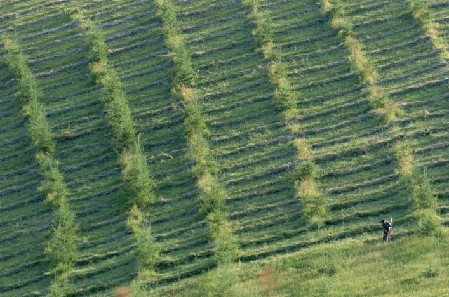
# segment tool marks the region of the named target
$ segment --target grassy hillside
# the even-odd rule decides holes
[[[169,286],[151,291],[151,296],[221,296],[215,293],[221,291],[223,296],[367,296],[448,296],[449,292],[447,286],[448,271],[447,266],[449,259],[446,250],[448,246],[447,238],[425,238],[413,236],[402,238],[392,244],[386,245],[382,243],[363,243],[359,241],[346,240],[335,243],[327,243],[287,255],[267,259],[249,264],[239,264],[224,270],[213,271],[203,276],[191,278]]]
[[[448,48],[449,1],[252,0],[157,0],[73,1],[13,0],[0,2],[0,296],[110,296],[117,286],[133,284],[138,290],[171,295],[221,292],[222,288],[204,287],[204,283],[221,275],[232,290],[242,290],[249,294],[322,296],[337,291],[341,296],[400,295],[443,296],[447,261],[445,232],[434,238],[410,237],[411,232],[433,233],[424,228],[434,221],[449,225],[449,127]],[[379,219],[394,217],[395,233],[402,239],[388,247],[397,258],[386,254],[386,247],[371,241],[379,236]],[[375,280],[386,278],[374,272],[386,269],[402,278],[392,281],[396,288],[388,291]],[[62,257],[72,243],[71,230],[76,235],[73,261]],[[63,196],[64,203],[51,203],[51,194]],[[257,277],[260,273],[273,288],[265,288]],[[51,144],[51,150],[39,143],[40,135]],[[368,291],[355,285],[356,281],[365,283]],[[30,108],[31,97],[39,108]],[[402,252],[410,245],[410,254]]]

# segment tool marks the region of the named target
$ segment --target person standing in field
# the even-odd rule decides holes
[[[380,222],[382,223],[383,231],[383,240],[386,241],[391,241],[392,223],[383,219]]]

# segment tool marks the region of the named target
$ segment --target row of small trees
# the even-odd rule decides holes
[[[125,183],[125,189],[126,195],[129,199],[130,211],[128,219],[128,224],[136,239],[138,254],[139,275],[154,275],[154,267],[159,255],[160,249],[153,236],[147,215],[142,210],[157,200],[155,192],[156,184],[150,173],[140,140],[137,134],[123,86],[113,66],[108,59],[108,49],[103,35],[96,26],[94,22],[85,17],[79,7],[71,12],[72,18],[78,21],[85,34],[89,50],[90,68],[98,84],[102,86],[102,94],[101,98],[105,108],[107,120],[112,129],[113,138],[112,142],[114,147],[119,153],[119,163],[121,167],[122,178]]]
[[[449,50],[448,46],[445,42],[441,36],[440,31],[438,24],[433,21],[428,7],[426,1],[420,0],[409,0],[407,2],[410,13],[423,29],[431,39],[434,48],[440,52],[440,56],[443,61],[449,60]]]
[[[418,218],[419,227],[427,233],[434,233],[439,231],[441,222],[441,218],[437,213],[437,198],[436,194],[432,188],[426,172],[420,172],[415,168],[407,174],[408,187],[413,191],[413,203],[416,217]],[[449,60],[449,50],[448,46],[442,38],[440,33],[438,24],[433,21],[426,1],[420,0],[408,0],[407,4],[410,13],[430,38],[433,46],[438,52],[439,50],[441,60],[445,62]],[[411,155],[410,149],[404,151]]]
[[[44,106],[41,101],[42,95],[38,87],[37,82],[28,65],[27,59],[17,42],[9,37],[3,36],[2,41],[7,54],[6,59],[8,66],[15,74],[19,88],[19,98],[23,113],[28,121],[28,129],[33,143],[36,149],[36,157],[40,171],[44,178],[39,190],[45,194],[45,201],[53,206],[54,210],[51,235],[45,251],[50,267],[50,273],[53,278],[49,292],[49,296],[65,296],[73,290],[69,281],[69,277],[74,267],[75,262],[78,256],[77,245],[79,227],[75,220],[75,214],[71,209],[68,202],[69,190],[58,168],[58,162],[55,157],[56,145],[47,120]]]
[[[175,71],[174,86],[172,92],[183,101],[186,114],[185,125],[189,147],[189,154],[194,163],[193,170],[196,176],[200,193],[199,198],[201,210],[206,216],[211,239],[214,245],[216,262],[220,265],[231,263],[238,255],[238,243],[231,224],[228,219],[225,207],[226,191],[219,179],[219,170],[208,141],[210,134],[206,122],[206,116],[198,99],[197,91],[194,87],[197,75],[193,69],[190,53],[185,44],[184,38],[181,33],[175,5],[169,0],[157,0],[158,14],[163,23],[163,31],[166,43],[171,50],[171,56],[174,63]]]
[[[340,35],[344,40],[346,46],[350,52],[349,59],[360,79],[365,85],[372,108],[380,115],[385,123],[391,123],[399,117],[404,116],[404,111],[396,104],[390,100],[382,88],[378,84],[379,75],[374,67],[369,61],[364,51],[362,43],[353,36],[352,29],[352,23],[345,15],[342,3],[338,0],[333,0],[332,3],[328,0],[323,0],[322,5],[324,12],[330,17],[332,27],[338,30]],[[409,143],[404,140],[397,140],[394,147],[394,152],[400,168],[401,175],[407,186],[408,191],[412,197],[412,206],[413,212],[412,216],[416,218],[418,227],[424,234],[431,234],[439,231],[441,224],[441,220],[437,212],[437,198],[435,193],[432,188],[426,173],[419,170],[415,164],[412,150]],[[412,11],[418,16],[426,15],[422,5],[417,3],[421,1],[414,0],[409,2]],[[392,132],[397,137],[400,129],[393,127]],[[426,23],[429,28],[432,27]]]
[[[344,39],[344,43],[350,52],[349,59],[360,79],[365,85],[365,91],[366,91],[371,105],[374,111],[380,115],[386,123],[394,120],[402,116],[404,112],[397,104],[390,100],[381,87],[380,88],[377,84],[379,76],[374,66],[369,61],[365,54],[363,44],[353,35],[352,28],[352,23],[349,18],[345,16],[344,8],[340,0],[333,0],[332,3],[328,0],[323,0],[322,5],[324,13],[331,19],[331,26],[338,31],[339,35]]]
[[[292,123],[299,114],[297,93],[294,90],[288,78],[287,67],[286,63],[282,61],[280,49],[274,42],[273,37],[274,32],[271,21],[264,13],[259,10],[259,0],[245,0],[244,4],[251,8],[252,11],[250,15],[255,26],[253,34],[257,42],[263,53],[265,59],[269,61],[269,74],[271,82],[275,88],[273,99],[276,106],[282,108],[285,122],[293,134],[300,130],[300,125]],[[304,214],[309,221],[320,224],[324,220],[327,215],[327,210],[325,204],[325,200],[317,184],[320,170],[315,163],[312,151],[305,138],[296,138],[291,142],[297,151],[298,164],[295,169],[295,184],[299,197],[302,201]]]

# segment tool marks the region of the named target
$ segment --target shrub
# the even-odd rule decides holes
[[[331,23],[332,27],[339,30],[339,35],[344,38],[345,45],[350,51],[349,59],[360,79],[367,86],[367,90],[369,94],[369,100],[373,109],[381,116],[383,121],[387,123],[403,116],[403,111],[383,93],[382,89],[376,85],[379,77],[377,71],[367,58],[363,48],[363,44],[352,36],[352,24],[350,20],[344,16],[344,10],[340,1],[335,0],[330,3],[330,1],[323,1],[323,10],[332,17]]]
[[[62,297],[69,296],[74,291],[74,287],[73,286],[66,275],[61,275],[63,276],[58,277],[51,283],[47,297]]]
[[[304,216],[311,222],[318,226],[322,225],[324,220],[328,214],[328,210],[325,204],[325,200],[323,195],[318,194],[313,196],[303,196],[302,198],[304,207],[303,210]]]
[[[132,281],[130,285],[130,292],[132,297],[148,297],[148,294],[146,289],[145,286],[146,281],[145,280],[141,278],[137,278]]]
[[[273,38],[274,32],[271,22],[259,12],[253,12],[256,24],[256,28],[254,29],[253,34],[256,40],[260,47],[273,42]]]
[[[129,197],[131,197],[129,202],[132,204],[136,204],[140,207],[147,206],[155,202],[157,198],[154,191],[156,186],[154,181],[151,176],[148,168],[146,159],[141,148],[139,139],[134,145],[131,150],[124,150],[121,155],[120,162],[123,168],[122,172],[124,181],[130,186],[127,188]]]
[[[259,11],[259,0],[246,0],[242,2],[252,9],[251,17],[255,23],[255,27],[252,33],[255,38],[257,43],[259,47],[263,47],[264,45],[271,44],[273,40],[274,31],[271,22],[267,19],[263,13]]]
[[[311,160],[308,160],[304,161],[296,167],[296,180],[303,181],[309,178],[314,178],[318,177],[319,173],[319,170],[317,165]]]
[[[216,261],[218,265],[222,265],[231,263],[237,258],[238,254],[238,239],[232,231],[232,227],[226,216],[223,212],[217,211],[213,211],[207,215],[207,220],[209,228],[210,236],[213,241],[214,247],[214,256]]]
[[[338,31],[339,36],[346,38],[351,36],[352,32],[352,23],[349,19],[345,17],[341,17],[335,14],[331,22],[333,28],[337,29]]]
[[[441,221],[441,217],[433,210],[429,209],[426,209],[422,210],[417,210],[414,212],[414,216],[417,220],[418,231],[426,235],[436,235],[440,233],[442,229]]]
[[[423,24],[427,23],[431,21],[431,17],[426,2],[421,0],[408,0],[407,2],[409,9],[409,13],[421,23]]]
[[[401,174],[402,176],[406,178],[410,178],[410,177],[413,172],[414,165],[413,154],[409,145],[408,145],[402,141],[398,141],[395,145],[394,149],[396,157],[399,163]]]
[[[46,202],[58,205],[65,200],[65,198],[69,195],[69,191],[67,187],[64,182],[63,177],[58,168],[58,162],[50,155],[46,153],[38,152],[36,155],[40,170],[43,176],[45,177],[44,180],[38,190],[46,194]]]
[[[24,113],[28,116],[29,122],[28,129],[31,137],[37,150],[44,152],[51,153],[55,152],[55,144],[53,140],[53,136],[50,129],[48,122],[46,118],[45,111],[43,105],[37,102],[37,98],[31,101],[28,105],[24,106]]]
[[[185,47],[183,44],[173,48],[172,55],[175,67],[175,84],[180,85],[192,86],[195,85],[195,81],[196,77],[195,73],[193,70],[191,62],[191,58],[190,54]]]
[[[200,209],[203,213],[207,214],[214,211],[221,211],[224,209],[225,205],[226,192],[222,185],[218,182],[217,177],[208,173],[206,173],[198,178],[198,184],[201,191],[199,197]]]
[[[200,133],[193,133],[189,135],[189,155],[195,162],[193,169],[194,174],[199,177],[207,173],[210,174],[217,174],[217,164],[213,158],[212,153],[209,146],[208,141],[204,135]]]
[[[331,0],[325,0],[324,3],[324,7],[328,7],[328,12],[333,14],[334,15],[343,15],[344,13],[344,8],[343,3],[339,0],[335,0],[329,1]],[[333,3],[330,3],[331,2]]]
[[[164,35],[168,37],[169,36],[180,36],[179,26],[177,18],[177,14],[175,5],[169,0],[157,0],[158,8],[158,13],[157,11],[158,16],[162,19],[164,24],[163,29]],[[173,44],[169,44],[169,46],[173,46]]]
[[[296,109],[297,105],[297,100],[292,88],[288,83],[284,83],[284,85],[277,88],[276,89],[274,93],[274,104],[282,108],[286,111]]]
[[[354,67],[356,71],[360,76],[362,80],[365,84],[372,85],[376,84],[378,79],[378,74],[373,67],[369,62],[364,51],[363,46],[357,39],[351,36],[347,36],[345,39],[345,45],[349,48],[350,52],[350,60]]]
[[[413,204],[413,208],[417,210],[426,209],[436,210],[437,202],[437,198],[436,194],[432,188],[431,184],[426,172],[422,173],[415,169],[410,177],[410,189],[412,193]]]
[[[196,74],[193,70],[192,66],[190,53],[185,47],[184,41],[180,32],[176,9],[175,5],[169,0],[157,0],[158,8],[158,15],[163,22],[163,30],[166,41],[168,45],[172,49],[171,54],[174,63],[175,71],[175,85],[193,86],[195,84]]]
[[[195,133],[204,136],[208,136],[210,133],[207,127],[204,113],[202,112],[202,108],[200,104],[196,100],[194,101],[188,103],[190,104],[186,104],[185,108],[186,112],[185,126],[187,131],[192,134]]]
[[[160,251],[160,246],[156,241],[152,233],[152,230],[150,226],[143,226],[136,234],[138,253],[138,262],[140,270],[144,271],[148,274],[153,266],[154,267],[156,262],[159,257]]]
[[[78,227],[75,221],[75,216],[69,207],[67,202],[65,200],[61,200],[59,204],[59,208],[56,209],[54,215],[52,231],[52,235],[45,250],[49,260],[49,262],[55,269],[54,273],[63,273],[71,270],[77,258]]]

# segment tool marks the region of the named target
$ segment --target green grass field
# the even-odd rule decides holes
[[[205,276],[188,279],[167,287],[151,291],[150,296],[318,296],[448,296],[449,292],[447,286],[448,271],[447,266],[449,259],[446,251],[448,244],[447,238],[440,238],[424,239],[413,235],[399,240],[389,245],[374,242],[366,243],[351,239],[330,243],[326,243],[287,255],[270,258],[248,264],[237,264],[224,270],[214,271]],[[215,293],[223,291],[221,295]]]
[[[76,262],[67,275],[72,289],[52,296],[112,296],[118,286],[133,286],[133,295],[145,296],[448,296],[448,244],[446,231],[433,236],[419,234],[413,207],[413,195],[404,177],[398,144],[406,144],[413,156],[409,165],[427,176],[438,201],[435,211],[444,225],[449,225],[449,68],[436,39],[449,51],[449,2],[442,0],[423,1],[428,12],[425,16],[437,29],[433,36],[408,9],[408,0],[329,1],[340,8],[325,14],[322,0],[258,0],[258,10],[268,23],[278,61],[286,65],[285,77],[297,102],[294,114],[286,121],[283,108],[274,101],[278,86],[270,79],[271,64],[254,33],[258,26],[246,1],[216,0],[141,0],[87,1],[0,0],[0,191],[0,296],[46,296],[57,275],[49,264],[47,246],[55,228],[55,208],[46,201],[40,186],[47,179],[37,158],[28,116],[24,113],[20,78],[8,62],[8,47],[3,38],[12,38],[20,47],[35,81],[56,148],[53,154],[70,194],[66,197],[78,225]],[[108,105],[103,100],[108,91],[98,80],[86,29],[71,14],[77,8],[87,20],[92,21],[106,46],[108,67],[115,71],[122,89],[153,180],[157,201],[141,208],[160,254],[148,269],[154,273],[142,273],[138,250],[139,238],[129,225],[133,206],[121,165]],[[237,238],[238,254],[233,264],[218,265],[220,250],[200,201],[208,187],[196,168],[198,161],[190,152],[206,147],[215,167],[211,170],[217,183],[227,189],[223,207],[216,207]],[[307,221],[295,171],[304,163],[302,152],[295,144],[297,140],[305,141],[319,172],[315,178],[328,213],[320,225]],[[346,41],[348,35],[364,46],[362,56],[378,75],[375,85],[403,114],[387,123],[373,106],[367,85]],[[196,95],[204,124],[205,145],[190,135],[187,125],[189,97],[178,93],[179,58],[189,61],[196,83],[188,88]],[[179,42],[189,59],[175,56],[167,38],[167,22],[157,10],[166,2],[173,3]],[[390,246],[380,243],[382,218],[393,218],[395,240]],[[336,14],[352,27],[344,33],[334,24]]]

